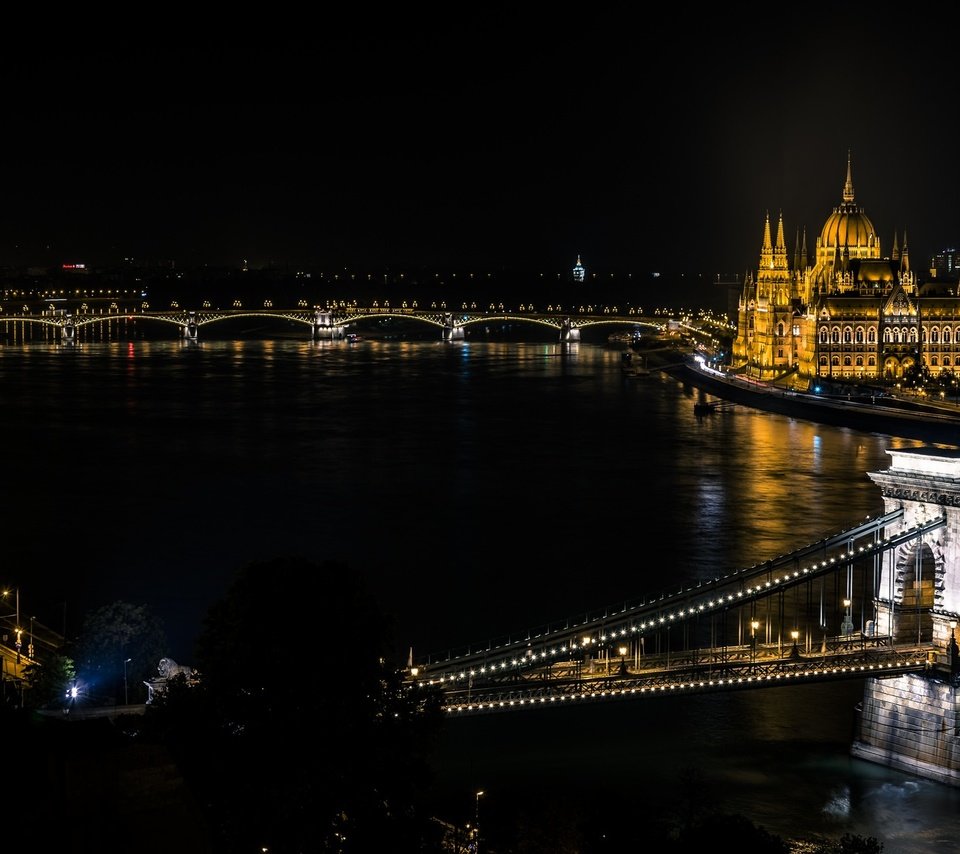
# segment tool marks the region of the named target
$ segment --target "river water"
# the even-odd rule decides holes
[[[166,622],[173,658],[187,665],[204,611],[243,563],[293,553],[345,561],[363,574],[394,618],[398,646],[421,655],[497,636],[751,565],[836,532],[883,509],[879,491],[865,473],[888,467],[887,448],[916,446],[915,441],[810,423],[738,407],[699,418],[692,411],[697,392],[666,376],[624,380],[618,351],[602,342],[377,340],[324,343],[285,339],[225,341],[111,341],[66,347],[42,342],[0,348],[5,489],[1,508],[8,556],[0,581],[19,584],[26,609],[54,628],[75,631],[84,610],[117,599],[148,603]],[[693,776],[699,798],[745,815],[783,836],[853,832],[881,838],[887,854],[939,852],[960,836],[960,792],[849,758],[854,709],[863,686],[857,681],[700,697],[640,699],[580,708],[481,716],[448,722],[435,755],[437,813],[461,822],[479,807],[493,842],[523,811],[610,823],[672,809]],[[318,628],[322,633],[323,600],[317,596]]]

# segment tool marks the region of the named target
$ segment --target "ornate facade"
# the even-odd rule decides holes
[[[769,213],[766,218],[758,270],[746,276],[738,307],[738,330],[733,349],[733,366],[765,379],[791,375],[798,386],[807,386],[812,379],[897,381],[912,364],[925,364],[934,376],[943,371],[960,372],[960,306],[955,283],[920,284],[910,266],[906,231],[901,248],[895,233],[891,253],[884,255],[874,225],[855,198],[850,157],[840,204],[829,215],[816,242],[814,258],[809,263],[806,232],[797,235],[792,261],[786,247],[782,212],[773,241]]]

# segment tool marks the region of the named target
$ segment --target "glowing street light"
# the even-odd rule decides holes
[[[621,645],[618,650],[621,656],[620,673],[622,675],[626,675],[627,671],[627,667],[625,663],[625,656],[628,651],[628,647],[625,645]]]
[[[485,794],[483,790],[476,791],[475,810],[475,816],[474,829],[475,837],[474,854],[479,854],[480,846],[479,814],[479,799]]]
[[[757,646],[757,640],[756,633],[759,628],[760,624],[758,620],[752,620],[750,624],[751,628],[752,663],[756,664]]]
[[[791,658],[798,658],[800,654],[798,647],[799,631],[795,629],[790,632],[793,643],[791,654]]]
[[[843,601],[843,605],[845,610],[840,632],[845,635],[849,635],[853,633],[854,629],[851,612],[852,600],[846,597]]]

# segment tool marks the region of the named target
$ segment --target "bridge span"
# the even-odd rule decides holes
[[[853,750],[858,756],[960,787],[960,650],[956,636],[960,599],[960,450],[924,447],[887,451],[894,462],[888,470],[867,474],[882,488],[884,512],[824,538],[748,568],[652,596],[569,618],[507,637],[410,660],[404,683],[412,693],[436,693],[445,712],[454,716],[579,705],[585,702],[764,688],[807,682],[846,679],[866,680],[863,715]]]
[[[645,316],[632,307],[622,312],[615,307],[598,309],[576,314],[555,310],[492,311],[401,308],[350,305],[336,308],[313,307],[246,309],[241,307],[225,310],[208,308],[185,310],[178,309],[159,311],[141,307],[120,307],[115,304],[109,309],[95,313],[62,309],[34,312],[4,313],[0,318],[5,325],[15,324],[52,330],[60,342],[69,343],[76,341],[78,330],[93,326],[146,323],[176,327],[179,336],[188,341],[198,341],[201,329],[243,318],[271,319],[305,326],[305,336],[313,340],[336,340],[345,338],[349,327],[367,322],[391,319],[400,319],[438,329],[440,339],[452,341],[463,340],[468,327],[495,323],[527,324],[545,327],[555,331],[559,342],[575,342],[580,340],[582,329],[601,326],[625,326],[663,332],[671,322],[680,323],[680,319],[663,315]]]

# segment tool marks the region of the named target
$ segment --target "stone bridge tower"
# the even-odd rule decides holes
[[[877,633],[892,636],[895,643],[932,644],[926,673],[867,679],[858,713],[857,732],[851,750],[853,756],[960,788],[960,654],[955,637],[960,601],[960,451],[925,447],[888,451],[893,463],[887,471],[867,473],[881,487],[886,512],[903,507],[904,515],[884,529],[888,537],[942,517],[944,524],[884,551],[878,586],[875,592]]]
[[[887,450],[892,459],[891,468],[867,475],[881,487],[886,512],[903,507],[903,516],[885,529],[888,537],[938,518],[946,518],[944,526],[885,552],[876,597],[877,634],[893,636],[899,643],[917,639],[946,650],[960,610],[960,451],[931,448]]]

